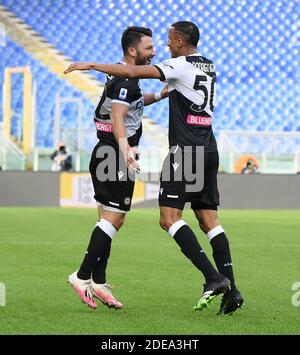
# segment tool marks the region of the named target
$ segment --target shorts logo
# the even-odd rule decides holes
[[[120,181],[124,175],[125,174],[121,171],[118,171],[118,177]]]
[[[173,166],[175,173],[178,168],[180,164],[176,162],[171,165]]]
[[[124,88],[122,88],[120,89],[119,98],[124,100],[125,98],[126,100],[128,90]]]
[[[212,118],[210,117],[200,116],[192,115],[188,115],[187,118],[187,123],[191,125],[206,126],[211,126],[212,124]]]
[[[125,198],[124,203],[125,205],[129,205],[131,201],[130,197],[126,197],[128,198]]]
[[[163,193],[163,190],[165,189],[161,188],[160,189],[160,195],[164,194]]]

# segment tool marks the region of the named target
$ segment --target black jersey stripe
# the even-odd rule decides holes
[[[164,74],[160,67],[156,65],[153,66],[156,67],[159,71],[161,75],[161,76],[160,80],[164,82],[166,79],[165,75]]]

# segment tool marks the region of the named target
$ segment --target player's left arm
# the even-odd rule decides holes
[[[65,75],[73,71],[78,70],[94,70],[102,72],[116,77],[127,78],[139,78],[141,79],[146,78],[161,79],[162,75],[158,68],[154,66],[144,65],[134,65],[112,64],[100,64],[89,62],[78,62],[76,63],[72,63],[64,72]]]

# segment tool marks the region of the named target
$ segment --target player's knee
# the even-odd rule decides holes
[[[200,216],[195,213],[196,218],[197,218],[200,229],[205,233],[207,233],[207,226],[205,225],[203,220],[201,216]]]
[[[217,218],[211,217],[201,218],[201,223],[199,220],[199,225],[202,231],[206,233],[207,233],[214,228],[219,225]]]
[[[119,230],[123,225],[125,221],[125,214],[120,215],[116,216],[115,214],[113,215],[102,217],[105,219],[113,225],[116,230]]]
[[[121,228],[125,222],[125,214],[120,216],[119,216],[117,220],[115,222],[115,226],[118,231]]]
[[[207,233],[207,230],[208,232],[206,225],[201,221],[203,220],[199,221],[199,226],[201,230],[205,233]]]
[[[161,217],[159,222],[160,226],[163,230],[168,231],[172,225],[173,223],[173,221],[169,218]]]
[[[201,219],[199,222],[199,226],[201,230],[205,233],[207,233],[215,226],[214,222],[208,219]]]
[[[180,221],[180,218],[164,217],[163,219],[161,216],[160,220],[160,224],[161,228],[168,232],[169,232],[171,227],[177,222]]]
[[[166,224],[166,220],[164,218],[160,218],[159,223],[160,227],[164,230],[168,230]]]
[[[181,210],[173,209],[171,210],[169,207],[167,210],[163,208],[161,208],[160,211],[160,221],[159,223],[162,229],[166,230],[164,231],[169,231],[170,227],[175,223],[180,220],[181,220],[182,212]]]
[[[210,222],[206,223],[204,222],[200,227],[203,232],[207,234],[207,233],[215,227],[217,226],[217,223],[212,223]]]

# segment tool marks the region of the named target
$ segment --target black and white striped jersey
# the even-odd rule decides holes
[[[183,146],[204,146],[205,151],[217,151],[216,141],[212,129],[212,123],[214,106],[216,74],[213,62],[197,53],[187,56],[183,56],[167,60],[155,66],[160,70],[162,81],[167,80],[169,93],[169,142],[170,146],[176,145]]]
[[[142,133],[142,120],[144,105],[144,101],[142,91],[140,87],[138,79],[129,79],[107,76],[107,81],[101,98],[95,111],[94,121],[97,131],[97,136],[100,141],[104,143],[117,145],[114,137],[111,116],[111,107],[112,103],[117,103],[127,105],[129,109],[125,118],[125,124],[129,146],[137,146]]]

